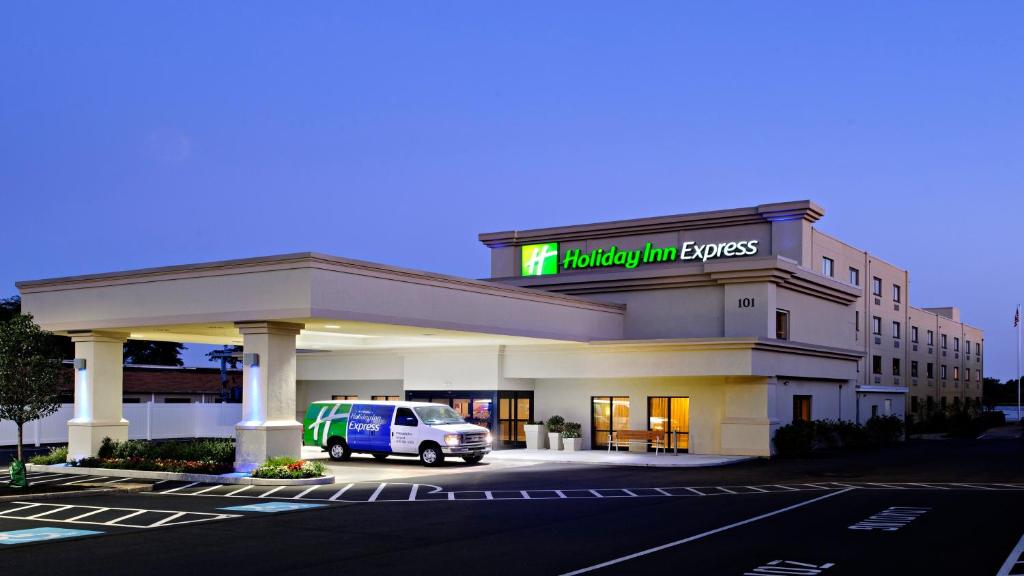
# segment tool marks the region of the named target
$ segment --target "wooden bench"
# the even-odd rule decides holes
[[[612,432],[608,446],[608,451],[611,451],[613,444],[617,451],[623,442],[628,448],[629,442],[637,442],[642,441],[647,445],[654,446],[656,455],[659,448],[664,452],[667,445],[667,433],[663,431],[643,430],[617,430]]]

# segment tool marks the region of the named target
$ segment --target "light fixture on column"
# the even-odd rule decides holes
[[[75,358],[73,362],[74,370],[79,371],[86,369],[86,358]]]
[[[259,353],[243,353],[243,364],[247,366],[254,367],[259,367]]]

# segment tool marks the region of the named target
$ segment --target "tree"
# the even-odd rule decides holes
[[[0,322],[5,322],[21,314],[21,300],[20,296],[14,296],[9,298],[0,299]],[[50,334],[48,338],[57,351],[59,359],[70,359],[74,358],[74,345],[69,337]]]
[[[43,331],[33,320],[31,315],[19,315],[0,323],[0,419],[11,420],[16,424],[18,432],[17,457],[20,462],[23,458],[23,428],[25,423],[45,417],[60,409],[59,386],[63,378],[67,378],[67,371],[63,369],[59,353],[49,332]]]
[[[184,362],[180,359],[180,353],[186,348],[182,343],[136,340],[127,340],[124,346],[124,361],[128,364],[138,364],[168,366],[183,366]]]

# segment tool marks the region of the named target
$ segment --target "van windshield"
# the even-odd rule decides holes
[[[430,406],[416,407],[415,411],[421,420],[427,425],[450,424],[456,424],[465,422],[458,412],[447,406]]]

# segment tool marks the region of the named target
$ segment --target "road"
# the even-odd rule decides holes
[[[9,568],[39,573],[71,570],[75,574],[145,573],[170,574],[189,570],[244,571],[250,574],[327,571],[357,568],[368,573],[437,574],[516,574],[773,574],[1024,574],[1024,564],[1014,564],[1024,547],[1024,445],[1020,439],[919,442],[881,451],[837,455],[806,461],[753,462],[715,469],[685,470],[559,465],[448,468],[436,475],[344,482],[326,486],[274,488],[163,482],[148,493],[0,504],[0,556]],[[65,535],[54,529],[82,531]]]

